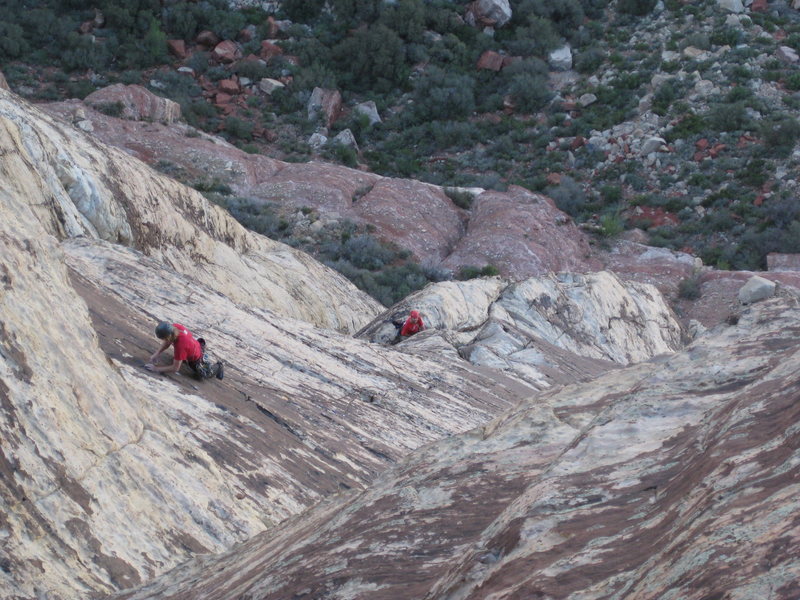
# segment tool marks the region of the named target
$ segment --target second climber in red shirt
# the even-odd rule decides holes
[[[400,331],[400,337],[406,337],[417,333],[425,329],[425,325],[418,310],[411,310],[408,317],[404,323]]]
[[[198,379],[204,379],[216,376],[219,380],[223,378],[223,362],[218,362],[212,366],[205,352],[205,342],[202,338],[196,340],[185,327],[177,323],[160,322],[155,329],[156,336],[163,342],[159,350],[150,357],[150,362],[146,364],[145,368],[151,371],[165,373],[174,373],[178,372],[183,362],[187,363]],[[171,344],[173,348],[173,359],[172,364],[160,365],[155,364],[159,357]]]

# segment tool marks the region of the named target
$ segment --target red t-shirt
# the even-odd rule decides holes
[[[418,317],[414,322],[410,316],[405,322],[400,332],[401,336],[407,336],[418,332],[424,329],[424,323],[421,317]]]
[[[195,361],[199,360],[202,356],[202,350],[198,341],[194,339],[191,333],[183,326],[174,322],[173,325],[178,331],[178,336],[175,342],[173,342],[174,356],[174,360],[188,361],[186,360]]]

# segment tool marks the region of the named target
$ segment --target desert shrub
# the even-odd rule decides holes
[[[708,126],[705,118],[698,114],[689,112],[684,114],[676,124],[669,130],[665,133],[665,138],[668,142],[672,142],[678,139],[684,139],[704,132]]]
[[[324,0],[283,0],[281,3],[281,10],[290,20],[298,22],[310,22],[316,19],[320,14],[325,3]]]
[[[474,87],[474,81],[471,77],[446,71],[437,67],[431,67],[415,83],[413,95],[413,114],[418,121],[441,120],[456,119],[470,115],[475,110]]]
[[[532,18],[539,17],[550,21],[559,35],[569,38],[574,34],[583,23],[585,16],[581,2],[577,0],[522,0],[512,8],[512,17],[517,25],[529,23]]]
[[[710,41],[713,45],[722,46],[727,45],[733,47],[737,45],[742,40],[742,31],[738,28],[727,26],[719,28],[715,28],[710,37]]]
[[[661,116],[666,115],[671,104],[678,96],[678,90],[674,80],[670,79],[662,83],[658,88],[654,94],[652,108],[655,113]]]
[[[688,35],[679,46],[684,48],[689,47],[694,47],[703,50],[709,50],[711,47],[711,42],[708,34],[701,32],[696,32]]]
[[[576,217],[581,214],[582,209],[586,203],[586,196],[581,186],[573,178],[566,176],[562,176],[560,183],[556,186],[552,186],[545,189],[545,193],[553,200],[558,208],[571,216]]]
[[[115,102],[102,103],[94,105],[94,108],[100,112],[113,117],[120,117],[124,110],[124,105],[120,100]]]
[[[457,206],[463,209],[470,209],[474,199],[474,195],[470,192],[453,188],[449,188],[445,187],[443,191],[448,198]]]
[[[432,64],[446,66],[450,71],[462,70],[468,68],[474,60],[474,54],[469,46],[453,33],[449,33],[438,41],[434,42],[429,46],[428,51]]]
[[[618,0],[617,8],[620,13],[628,14],[636,16],[643,16],[648,14],[652,11],[656,4],[656,0]]]
[[[29,51],[29,45],[25,37],[24,31],[21,26],[15,23],[5,22],[0,22],[0,59],[4,60],[15,59],[20,57]]]
[[[591,47],[577,54],[574,65],[575,69],[580,73],[585,74],[589,74],[595,72],[603,63],[605,59],[605,53],[600,49],[596,47]]]
[[[548,68],[544,62],[534,58],[514,62],[503,70],[503,77],[507,84],[507,92],[511,95],[519,110],[529,112],[539,111],[553,96],[547,84]]]
[[[459,270],[457,276],[458,280],[467,280],[482,277],[490,277],[499,275],[499,269],[492,265],[486,265],[482,267],[473,266],[467,265],[469,266],[462,266]]]
[[[364,23],[373,23],[379,16],[380,12],[381,0],[329,0],[328,4],[330,5],[337,19],[349,24]]]
[[[337,68],[343,84],[354,89],[371,89],[383,92],[390,91],[407,77],[409,70],[405,61],[405,46],[397,33],[382,24],[379,24],[360,29],[334,47],[331,52],[332,59]]]
[[[407,42],[418,42],[422,40],[426,26],[426,6],[423,0],[401,0],[391,4],[385,2],[382,6],[382,11],[380,22],[392,29]]]
[[[788,116],[784,116],[776,120],[761,123],[761,134],[764,140],[765,146],[779,156],[784,156],[789,154],[792,150],[800,137],[800,123],[794,118]]]
[[[681,280],[678,285],[678,296],[683,299],[694,300],[701,298],[701,285],[698,275],[693,275],[695,276],[688,277]]]
[[[795,91],[800,90],[800,72],[794,72],[785,77],[784,82],[785,87],[790,90]]]
[[[514,38],[506,41],[506,47],[511,54],[525,56],[543,56],[558,46],[560,41],[559,35],[549,20],[535,16],[530,16],[527,25],[517,27],[514,32]]]
[[[719,104],[709,110],[707,117],[709,126],[717,131],[734,131],[743,130],[749,128],[751,124],[750,118],[747,114],[745,105],[739,102],[728,104]]]

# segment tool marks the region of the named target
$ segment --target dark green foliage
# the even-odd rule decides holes
[[[652,11],[658,0],[619,0],[617,7],[619,12],[636,16],[643,16],[648,14]]]
[[[534,58],[514,62],[503,70],[503,77],[507,83],[507,93],[511,95],[518,109],[523,112],[536,112],[546,104],[552,97],[552,93],[547,85],[548,69],[544,62]]]
[[[224,122],[224,129],[225,133],[234,138],[244,140],[251,140],[254,126],[251,121],[246,120],[231,116],[228,116]]]
[[[709,126],[718,131],[736,131],[748,129],[751,125],[751,121],[747,114],[745,104],[741,102],[736,102],[729,104],[719,104],[710,109],[707,117]]]
[[[680,281],[678,287],[678,294],[681,299],[694,300],[701,298],[701,287],[699,277],[695,275],[695,276],[685,278]]]
[[[538,17],[546,19],[553,23],[555,30],[564,37],[571,38],[582,24],[585,16],[581,2],[577,0],[522,0],[517,3],[512,2],[512,18],[518,24],[529,23],[532,17]]]
[[[124,110],[124,105],[120,100],[115,102],[103,103],[94,105],[94,108],[100,112],[113,117],[120,117]]]
[[[605,59],[605,53],[600,49],[596,47],[591,47],[577,54],[574,63],[574,67],[579,73],[586,74],[594,73],[603,63]]]
[[[784,81],[785,87],[790,90],[795,91],[800,90],[800,72],[794,72],[785,77]]]
[[[393,4],[384,3],[382,8],[381,23],[392,29],[406,42],[418,42],[422,41],[425,29],[426,15],[426,7],[423,0],[400,0]]]
[[[14,23],[0,22],[0,60],[17,59],[29,51],[29,45],[25,37],[22,27]]]
[[[559,185],[546,188],[545,192],[555,203],[558,208],[571,216],[576,217],[580,215],[583,208],[586,203],[586,196],[581,186],[573,179],[567,176],[562,176]]]
[[[678,96],[678,90],[674,80],[670,79],[661,84],[656,91],[654,95],[652,108],[655,113],[662,116],[666,114],[671,104]]]
[[[474,195],[468,191],[464,191],[453,188],[444,188],[444,191],[447,197],[457,206],[463,209],[470,209],[474,199]]]
[[[360,89],[370,88],[385,92],[389,91],[405,80],[409,70],[405,62],[405,48],[403,42],[397,33],[382,24],[378,24],[360,29],[333,48],[331,53],[333,62],[337,66],[344,85],[349,88]]]
[[[487,265],[483,267],[469,266],[464,266],[460,268],[457,278],[460,280],[467,280],[482,277],[491,277],[499,275],[499,269],[492,265]]]
[[[441,120],[462,118],[471,114],[475,110],[474,87],[474,80],[466,75],[460,75],[446,71],[437,67],[431,67],[415,82],[413,112],[417,121]]]
[[[281,3],[281,9],[290,20],[297,22],[312,22],[319,16],[325,3],[324,0],[283,0]]]
[[[740,29],[728,26],[720,28],[715,28],[710,37],[711,44],[718,46],[722,46],[727,45],[733,47],[739,43],[743,35]]]
[[[707,125],[706,120],[701,116],[694,113],[686,113],[680,119],[677,124],[670,129],[666,134],[665,138],[669,142],[690,137],[701,133],[706,130]]]
[[[550,51],[556,48],[560,42],[559,35],[553,26],[551,21],[541,17],[531,16],[527,25],[515,28],[514,37],[505,43],[509,53],[514,55],[543,57]]]
[[[800,123],[795,119],[787,115],[776,120],[761,123],[761,134],[764,140],[765,146],[779,156],[786,156],[791,152],[800,137]]]

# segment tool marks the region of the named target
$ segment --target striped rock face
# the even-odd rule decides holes
[[[800,538],[800,452],[798,448],[800,311],[796,298],[777,298],[747,309],[737,324],[708,332],[683,351],[602,375],[589,383],[568,386],[537,395],[483,427],[421,449],[381,477],[367,491],[333,500],[217,559],[190,563],[136,592],[116,596],[124,599],[323,598],[383,599],[677,598],[797,598],[800,594],[800,558],[794,550]]]

